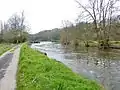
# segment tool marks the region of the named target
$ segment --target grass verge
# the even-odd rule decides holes
[[[14,45],[13,44],[9,44],[3,43],[4,44],[0,44],[0,55],[1,55],[5,52],[11,49]]]
[[[24,44],[21,49],[20,55],[20,59],[19,64],[17,75],[17,89],[15,90],[101,90],[101,87],[96,82],[86,79],[82,77],[77,74],[73,73],[72,70],[71,70],[63,64],[52,59],[50,59],[46,56],[37,51],[30,48],[25,44]]]

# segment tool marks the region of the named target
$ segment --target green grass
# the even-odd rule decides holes
[[[14,45],[12,44],[2,43],[4,44],[0,44],[0,55],[1,55],[5,52],[11,49]]]
[[[116,46],[120,47],[120,41],[111,41],[109,42],[111,46]]]
[[[20,55],[20,59],[19,64],[17,75],[17,89],[15,90],[102,90],[100,85],[99,85],[95,82],[84,78],[75,73],[71,72],[73,71],[67,67],[63,64],[59,62],[55,61],[57,60],[50,59],[46,56],[37,51],[30,48],[25,44],[24,44],[21,49]]]

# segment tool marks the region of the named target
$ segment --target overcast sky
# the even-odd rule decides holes
[[[25,12],[26,19],[29,23],[31,28],[31,33],[36,33],[42,30],[46,30],[46,29],[48,30],[53,28],[57,28],[58,26],[58,28],[62,25],[61,22],[63,20],[68,20],[73,21],[77,18],[79,11],[77,7],[78,6],[76,2],[73,0],[0,0],[0,20],[6,21],[10,16],[16,12],[21,12],[23,9]]]

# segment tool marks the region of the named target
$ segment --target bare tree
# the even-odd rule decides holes
[[[113,15],[117,13],[120,10],[118,9],[120,8],[116,7],[116,3],[120,1],[118,0],[88,0],[89,4],[88,5],[84,5],[80,3],[80,0],[76,0],[76,1],[79,5],[82,10],[83,10],[82,13],[84,12],[84,16],[85,18],[89,17],[91,19],[87,19],[92,21],[88,21],[89,22],[93,21],[91,22],[93,22],[93,31],[94,29],[97,37],[98,43],[99,41],[99,46],[103,46],[104,48],[108,48],[109,46],[109,37],[112,25],[112,19]]]
[[[7,24],[3,25],[5,26],[5,28],[9,29],[9,32],[12,33],[12,37],[13,37],[15,41],[14,40],[15,44],[17,42],[21,42],[26,40],[26,38],[27,32],[26,34],[28,27],[25,22],[25,19],[24,12],[23,10],[20,14],[16,13],[14,14],[8,19]],[[6,36],[7,38],[7,35]]]
[[[70,41],[71,33],[68,31],[70,27],[74,27],[73,23],[68,20],[64,20],[63,22],[62,20],[62,26],[64,30],[64,35],[61,36],[63,37],[65,37],[61,40],[64,45],[66,45],[70,44]]]
[[[20,13],[22,14],[20,15],[17,14],[17,13],[10,17],[8,21],[9,27],[11,30],[25,30],[27,26],[25,24],[25,20],[24,11]]]
[[[8,31],[9,31],[9,24],[5,22],[4,23],[3,27],[4,25],[4,33]]]
[[[4,41],[3,40],[3,32],[4,28],[3,30],[3,24],[1,20],[0,25],[0,42]]]

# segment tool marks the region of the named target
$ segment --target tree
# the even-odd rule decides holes
[[[3,40],[3,24],[1,20],[0,25],[0,30],[1,28],[0,33],[0,42],[4,41]]]
[[[68,30],[73,27],[74,27],[73,23],[68,20],[64,20],[63,22],[62,20],[62,23],[64,31],[62,32],[61,33],[61,41],[63,45],[67,45],[70,44],[70,40],[71,34]]]
[[[25,22],[25,20],[24,11],[23,11],[19,14],[16,13],[14,14],[8,19],[7,23],[4,23],[4,29],[6,30],[3,30],[7,32],[4,34],[4,40],[8,42],[10,40],[15,43],[23,42],[23,41],[27,40],[27,31],[28,27]]]
[[[118,0],[88,0],[89,4],[87,5],[82,5],[80,2],[80,0],[76,0],[76,1],[79,5],[82,10],[84,10],[81,12],[85,14],[81,15],[85,18],[90,18],[85,20],[87,20],[87,22],[92,22],[93,24],[93,30],[95,31],[97,38],[98,44],[99,42],[99,47],[103,46],[101,47],[105,48],[109,48],[109,40],[110,34],[108,33],[110,33],[113,26],[112,19],[113,15],[117,13],[119,11],[119,7],[116,7],[116,3],[120,1]]]
[[[13,16],[10,17],[8,21],[9,27],[9,29],[14,30],[25,30],[27,26],[25,24],[25,20],[24,11],[20,14],[22,15],[18,15],[16,12]]]

